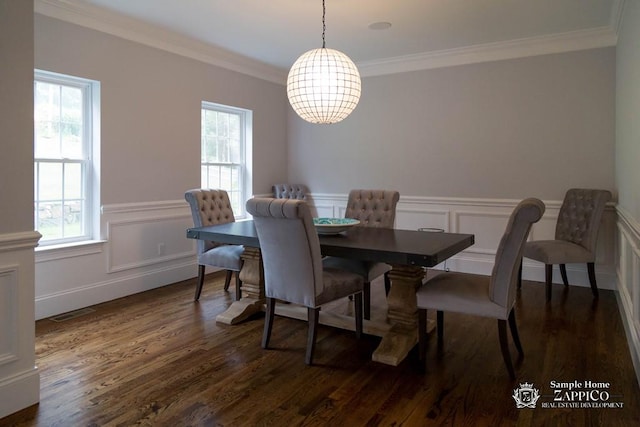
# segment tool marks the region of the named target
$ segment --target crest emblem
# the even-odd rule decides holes
[[[527,383],[520,383],[520,387],[515,389],[512,396],[516,404],[517,408],[529,408],[534,409],[538,400],[540,397],[539,390],[535,388],[533,384]]]

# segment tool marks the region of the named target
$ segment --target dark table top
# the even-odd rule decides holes
[[[334,256],[395,264],[432,267],[474,244],[474,235],[470,234],[432,232],[364,227],[352,227],[345,232],[335,235],[319,235],[322,255]],[[252,247],[259,247],[259,242],[253,221],[250,220],[212,226],[189,228],[186,233],[188,238],[214,241],[222,243],[237,244]]]

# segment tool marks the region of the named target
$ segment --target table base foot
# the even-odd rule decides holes
[[[253,315],[259,312],[263,311],[264,300],[259,300],[245,297],[232,303],[227,310],[216,317],[216,322],[231,325],[237,324],[246,320]]]

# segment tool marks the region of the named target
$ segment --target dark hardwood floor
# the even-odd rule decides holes
[[[232,302],[232,293],[222,291],[223,274],[209,275],[199,303],[193,303],[194,279],[95,306],[94,312],[59,323],[44,319],[36,323],[36,355],[41,377],[41,403],[0,420],[1,426],[268,426],[433,426],[637,426],[640,419],[640,393],[613,291],[601,291],[600,300],[593,300],[589,288],[554,286],[553,302],[546,304],[543,283],[525,282],[518,297],[516,312],[525,358],[516,364],[517,381],[510,381],[501,357],[495,320],[445,313],[444,345],[439,349],[435,339],[430,339],[425,370],[420,370],[415,352],[397,368],[370,361],[370,355],[380,339],[369,335],[357,342],[353,333],[320,326],[314,366],[305,366],[306,322],[276,317],[269,351],[260,348],[263,320],[261,316],[236,326],[217,325],[214,318]],[[581,408],[577,400],[554,402],[552,382],[593,381],[611,384],[598,390],[610,394],[607,403],[623,403],[621,408]],[[535,409],[518,409],[512,396],[526,381],[541,394]],[[373,282],[373,305],[384,305],[383,283]],[[349,311],[352,303],[346,300],[332,309]],[[563,403],[564,408],[543,408],[553,403]],[[384,310],[371,315],[384,317]]]

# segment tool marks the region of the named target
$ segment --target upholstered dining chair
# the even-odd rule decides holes
[[[595,273],[596,243],[603,213],[607,203],[611,198],[611,193],[606,190],[573,188],[567,191],[559,212],[554,240],[544,240],[527,242],[524,249],[524,257],[545,263],[545,292],[547,301],[551,301],[552,287],[553,264],[558,264],[564,285],[568,286],[566,263],[586,263],[593,297],[598,298],[598,292]],[[519,288],[521,283],[522,268],[520,268]]]
[[[524,355],[518,334],[514,310],[519,268],[525,243],[532,225],[540,219],[545,209],[543,202],[533,197],[520,202],[512,212],[497,250],[491,276],[452,272],[440,274],[426,281],[417,292],[419,353],[421,362],[425,360],[427,335],[426,329],[427,317],[427,310],[436,310],[438,345],[442,344],[444,323],[443,318],[443,311],[462,313],[498,319],[498,334],[503,359],[511,378],[515,379],[515,375],[507,341],[506,324],[508,322],[515,345],[521,357]]]
[[[267,307],[262,344],[262,348],[268,348],[274,318],[276,299],[305,306],[308,313],[308,336],[305,360],[307,364],[312,364],[321,305],[350,295],[354,296],[356,335],[359,339],[362,332],[362,301],[363,279],[359,275],[333,268],[323,268],[319,240],[308,205],[305,201],[282,199],[254,198],[247,201],[246,206],[247,212],[253,216],[262,254]]]
[[[273,194],[274,198],[283,199],[292,199],[305,200],[309,192],[307,187],[302,184],[275,184],[273,187]]]
[[[360,220],[359,226],[369,227],[394,228],[397,204],[400,196],[398,191],[356,189],[350,191],[344,217]],[[364,319],[370,319],[370,302],[371,296],[370,283],[376,278],[384,274],[385,291],[388,295],[390,288],[390,280],[388,276],[391,266],[385,263],[373,262],[351,259],[332,257],[326,257],[323,262],[323,266],[344,269],[360,275],[364,278]]]
[[[241,296],[241,284],[239,273],[243,263],[241,257],[244,249],[242,245],[229,245],[209,241],[197,240],[198,282],[196,289],[194,300],[199,301],[203,285],[206,266],[220,268],[226,270],[224,290],[228,290],[233,272],[235,272],[235,296],[238,301]],[[195,228],[196,227],[223,224],[236,221],[234,215],[228,194],[225,190],[217,189],[193,189],[185,192],[185,199],[189,203]]]

